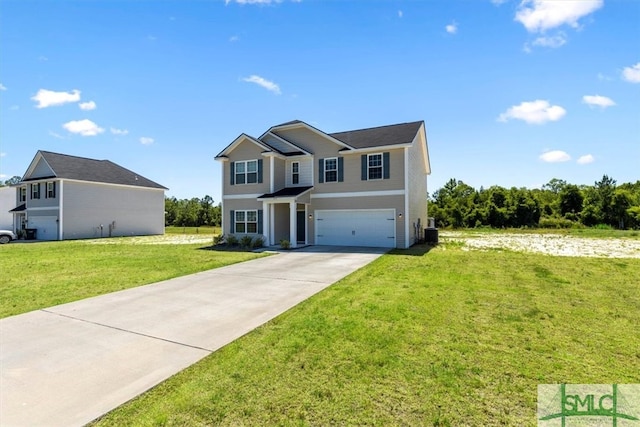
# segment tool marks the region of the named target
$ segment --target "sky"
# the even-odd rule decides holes
[[[177,199],[210,196],[218,203],[221,199],[221,171],[214,157],[242,132],[257,137],[274,125],[299,119],[328,133],[425,120],[432,172],[427,181],[431,194],[453,177],[479,189],[493,186],[538,188],[555,177],[574,184],[592,184],[606,174],[621,183],[640,180],[640,0],[427,0],[423,1],[213,0],[155,1],[151,0],[69,1],[3,0],[0,4],[0,181],[24,174],[38,149],[114,162],[169,188],[166,195]]]

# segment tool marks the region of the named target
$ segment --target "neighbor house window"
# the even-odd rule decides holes
[[[236,210],[235,213],[235,228],[234,232],[243,234],[254,233],[258,233],[258,219],[257,210]]]
[[[258,182],[258,160],[251,160],[249,161],[241,161],[235,162],[235,184],[249,184]]]
[[[20,187],[19,194],[19,201],[21,202],[25,202],[27,197],[27,188],[25,187]]]
[[[54,198],[56,197],[55,186],[55,182],[47,182],[46,185],[46,198]]]
[[[35,183],[37,184],[30,184],[31,190],[31,199],[39,199],[40,197],[40,183]]]
[[[369,180],[375,180],[383,178],[383,163],[382,154],[370,154],[367,159],[368,165],[368,176],[367,174]]]
[[[292,165],[292,184],[299,184],[299,162],[293,162]]]
[[[338,164],[337,158],[325,158],[324,161],[324,182],[338,182],[338,167],[337,162]]]

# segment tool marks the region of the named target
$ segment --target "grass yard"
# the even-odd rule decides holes
[[[203,244],[160,245],[146,244],[132,244],[136,238],[107,239],[116,244],[97,244],[91,240],[27,243],[14,243],[0,246],[0,270],[2,274],[0,281],[0,318],[18,314],[33,310],[155,282],[243,261],[261,256],[254,253],[200,250]]]
[[[538,383],[640,383],[640,260],[557,257],[497,250],[463,251],[460,244],[443,244],[428,252],[424,246],[388,254],[256,330],[215,353],[97,421],[95,425],[165,425],[188,426],[223,425],[421,425],[448,426],[534,425]]]

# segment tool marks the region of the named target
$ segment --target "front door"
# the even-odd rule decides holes
[[[306,240],[306,236],[305,229],[306,231],[305,222],[305,212],[303,211],[297,211],[297,242],[305,242]]]

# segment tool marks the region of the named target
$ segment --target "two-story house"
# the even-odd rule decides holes
[[[257,139],[243,133],[217,155],[216,160],[222,161],[222,205],[224,234],[263,236],[267,245],[277,244],[282,240],[288,240],[293,248],[300,244],[408,248],[419,239],[427,218],[427,177],[430,173],[430,167],[425,126],[422,121],[328,134],[301,121],[297,120],[272,127]]]
[[[20,183],[16,184],[16,206],[12,211],[14,219],[14,230],[18,232],[25,229],[34,230],[36,240],[58,240],[123,236],[164,234],[164,192],[166,188],[138,174],[107,160],[98,160],[38,150]]]

